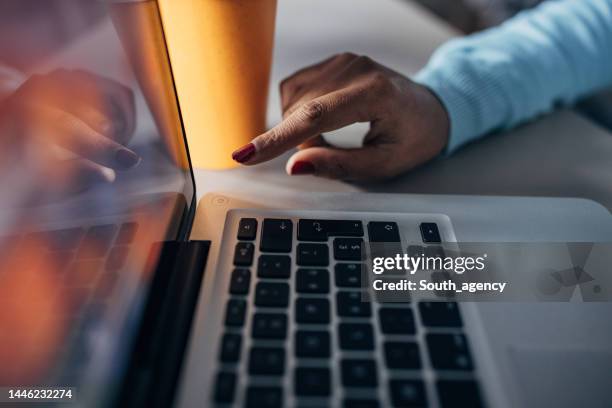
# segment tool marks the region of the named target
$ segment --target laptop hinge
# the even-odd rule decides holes
[[[150,290],[140,331],[134,347],[128,371],[119,396],[119,406],[132,407],[167,407],[172,405],[177,381],[179,375],[204,272],[210,246],[210,241],[193,241],[183,242],[173,241],[162,244],[157,269]]]

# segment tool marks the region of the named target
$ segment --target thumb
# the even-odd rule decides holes
[[[327,178],[347,180],[376,180],[395,175],[391,152],[384,147],[388,145],[374,145],[356,149],[343,149],[328,147],[313,147],[300,150],[289,159],[286,166],[286,170],[289,175],[302,175],[311,174]]]

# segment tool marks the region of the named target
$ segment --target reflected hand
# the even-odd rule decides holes
[[[19,157],[30,170],[34,167],[44,176],[46,182],[59,189],[82,190],[92,182],[113,182],[116,170],[126,170],[138,164],[140,159],[134,152],[124,146],[131,138],[135,129],[135,108],[133,92],[128,88],[112,80],[83,71],[61,69],[45,75],[33,75],[0,104],[0,141],[5,153],[12,151],[13,155],[1,161],[6,163]],[[67,159],[66,152],[70,152],[74,158]]]
[[[284,120],[278,125],[254,139],[252,143],[234,152],[233,158],[242,164],[251,165],[267,161],[296,146],[300,149],[287,162],[287,172],[292,175],[311,174],[335,179],[356,180],[374,180],[392,177],[426,162],[438,155],[446,147],[449,130],[449,119],[441,102],[426,88],[366,57],[346,53],[337,55],[317,64],[298,71],[281,83],[281,99]],[[342,149],[330,147],[320,134],[344,127],[357,122],[370,122],[370,129],[365,138],[363,147],[355,149]]]

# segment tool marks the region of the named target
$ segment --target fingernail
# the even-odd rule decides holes
[[[127,149],[121,148],[116,151],[114,160],[116,165],[119,169],[124,169],[124,170],[132,168],[136,166],[141,160],[139,156],[133,152]]]
[[[291,168],[291,170],[290,174],[293,175],[305,175],[312,174],[315,172],[315,168],[313,164],[311,162],[305,161],[296,161]]]
[[[100,174],[105,182],[109,183],[113,183],[116,179],[116,175],[115,171],[109,168],[104,167],[100,169]]]
[[[246,145],[233,152],[232,155],[233,160],[234,160],[240,163],[244,163],[246,162],[251,158],[252,158],[256,151],[255,147],[253,143],[250,143]]]

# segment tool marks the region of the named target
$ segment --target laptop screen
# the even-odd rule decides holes
[[[180,237],[181,225],[193,202],[194,185],[156,1],[23,0],[0,2],[0,362],[0,387],[73,387],[77,404],[84,406],[103,405],[112,396],[125,369],[126,358],[133,343],[158,254],[154,242]]]

